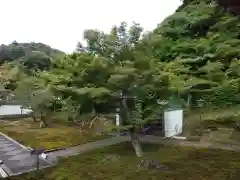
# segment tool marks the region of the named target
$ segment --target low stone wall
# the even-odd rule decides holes
[[[15,114],[9,115],[0,115],[0,120],[4,119],[5,120],[12,120],[21,118],[25,118],[32,117],[32,116],[31,112],[30,114],[17,114],[13,115]]]
[[[17,105],[21,104],[21,103],[15,100],[9,101],[4,100],[0,100],[0,105]]]
[[[6,118],[4,117],[11,117],[9,118],[14,117],[18,118],[21,117],[25,117],[26,114],[28,118],[29,114],[32,114],[32,110],[31,109],[21,108],[21,105],[3,105],[1,106],[0,104],[0,117]]]

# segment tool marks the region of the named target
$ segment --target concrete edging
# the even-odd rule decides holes
[[[17,144],[21,147],[25,149],[32,150],[34,149],[30,147],[27,147],[23,145],[17,141],[13,139],[5,134],[1,132],[0,131],[0,135],[1,135],[13,142]],[[45,159],[40,156],[40,158],[48,163],[52,164],[52,162],[47,159]]]
[[[81,144],[71,146],[63,148],[55,148],[44,151],[44,153],[49,153],[62,150],[68,150],[68,149],[76,147],[90,143],[98,142],[96,141],[92,141],[94,142],[89,142]],[[112,137],[108,137],[111,138],[116,136],[110,135]],[[101,139],[104,140],[105,140],[105,139]],[[100,141],[102,140],[97,140]],[[109,138],[105,138],[107,139]]]
[[[29,149],[29,148],[23,145],[17,141],[11,138],[5,134],[1,132],[0,131],[0,135],[1,135],[10,140],[17,144],[21,147],[25,149]]]
[[[4,115],[0,115],[0,119],[3,120],[5,119],[12,120],[24,118],[27,118],[32,117],[31,113],[27,113],[29,114],[18,114]]]
[[[48,153],[61,150],[67,150],[69,148],[58,148],[54,149],[50,149],[43,152],[45,153]]]
[[[1,166],[0,169],[0,175],[4,178],[8,177],[9,176],[4,170]]]

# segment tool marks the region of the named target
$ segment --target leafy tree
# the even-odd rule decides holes
[[[84,46],[83,46],[81,42],[78,42],[76,47],[76,51],[81,53],[82,52],[86,52],[86,50]]]
[[[34,121],[36,121],[36,117],[40,115],[40,127],[46,127],[48,126],[47,121],[47,117],[48,119],[51,115],[52,111],[50,110],[51,104],[52,106],[53,96],[52,92],[49,87],[50,86],[46,86],[44,79],[38,76],[40,75],[36,74],[35,76],[30,76],[20,79],[17,83],[17,87],[14,92],[16,96],[16,99],[22,103],[25,106],[32,109],[33,111],[33,117]]]
[[[44,53],[39,51],[33,51],[30,53],[25,55],[22,59],[23,63],[28,69],[35,70],[35,71],[37,70],[41,70],[41,71],[45,69],[45,70],[50,68],[52,59]]]
[[[185,0],[180,8],[172,15],[167,18],[151,33],[144,37],[142,41],[138,44],[137,49],[139,55],[149,59],[155,59],[161,62],[180,62],[189,67],[185,74],[190,76],[192,80],[187,90],[183,95],[189,105],[199,98],[211,93],[214,94],[215,88],[222,85],[226,86],[226,81],[230,82],[232,78],[234,79],[238,78],[236,72],[237,66],[236,59],[239,59],[239,22],[238,17],[228,13],[219,7],[218,2],[206,0],[202,1],[196,0]],[[228,3],[226,2],[220,2],[220,5],[226,7]],[[224,100],[220,102],[223,104]]]
[[[122,123],[121,127],[116,128],[129,130],[133,146],[137,155],[142,156],[141,148],[138,135],[143,125],[149,121],[156,118],[156,113],[161,107],[157,100],[168,99],[172,94],[184,91],[186,88],[183,82],[188,79],[188,69],[185,64],[159,62],[153,57],[142,56],[140,38],[142,29],[138,24],[134,24],[128,31],[124,22],[118,27],[114,27],[109,35],[96,30],[88,30],[84,33],[87,40],[87,52],[77,52],[65,57],[64,59],[59,59],[54,61],[54,68],[47,72],[42,73],[45,80],[51,88],[55,96],[61,96],[64,102],[70,106],[65,106],[70,112],[74,111],[78,113],[73,116],[75,122],[79,118],[79,114],[87,113],[91,111],[94,118],[97,104],[107,103],[111,102],[110,106],[113,105],[111,100],[115,101],[121,109],[121,115]],[[151,43],[145,38],[145,43]],[[148,48],[144,48],[149,52]],[[120,96],[122,93],[122,99]]]
[[[139,119],[132,115],[137,110],[134,101],[130,107],[129,102],[123,98],[121,102],[119,98],[119,93],[123,91],[123,96],[136,97],[142,106],[148,107],[151,106],[157,106],[157,102],[156,98],[164,97],[168,91],[167,87],[170,81],[166,79],[166,75],[162,72],[164,69],[164,64],[155,62],[156,61],[141,60],[131,61],[125,60],[120,64],[113,65],[111,59],[97,56],[87,53],[75,53],[68,56],[64,59],[59,59],[53,62],[55,63],[53,70],[46,72],[42,72],[41,76],[51,89],[54,95],[62,98],[66,105],[64,111],[74,112],[72,117],[74,121],[78,121],[82,124],[86,123],[79,119],[79,115],[85,113],[92,112],[92,120],[96,115],[96,108],[98,104],[107,103],[114,99],[119,103],[122,110],[121,116],[123,120],[123,126],[119,129],[127,129],[131,132],[132,143],[137,155],[142,156],[138,135],[141,125],[147,122],[147,119]],[[151,112],[148,113],[150,116]]]
[[[86,30],[84,33],[85,40],[87,41],[87,45],[86,49],[90,52],[107,58],[112,59],[117,62],[121,62],[123,60],[133,60],[133,50],[139,40],[140,40],[143,29],[138,23],[133,23],[133,25],[128,29],[127,30],[127,25],[125,22],[121,22],[120,26],[114,26],[109,34],[104,33],[98,30],[92,30],[94,29]]]
[[[78,108],[77,112],[82,113],[92,113],[92,118],[96,117],[96,106],[104,102],[111,97],[111,91],[107,88],[106,83],[112,70],[111,65],[108,59],[97,57],[93,55],[86,53],[75,53],[68,56],[64,59],[59,59],[54,62],[55,64],[53,69],[49,72],[42,73],[42,76],[51,86],[52,91],[54,92],[56,96],[61,96],[65,100],[67,99]],[[79,117],[79,114],[74,117]],[[74,121],[78,121],[75,118]]]
[[[27,76],[27,75],[25,71],[25,67],[20,63],[15,61],[10,63],[5,63],[1,66],[0,67],[0,81],[2,86],[6,89],[14,90],[16,87],[16,82],[18,81],[22,78]]]
[[[111,76],[108,82],[110,89],[114,92],[116,96],[120,96],[121,102],[120,101],[121,114],[120,112],[122,123],[119,129],[125,129],[130,131],[131,140],[137,156],[142,156],[142,152],[139,140],[139,134],[142,129],[143,125],[147,124],[153,120],[160,118],[160,113],[164,105],[158,103],[163,100],[167,101],[175,94],[182,93],[187,91],[190,84],[191,77],[182,74],[189,69],[183,65],[181,67],[179,63],[172,63],[170,64],[142,58],[134,61],[125,61],[119,66],[115,66],[115,70]]]

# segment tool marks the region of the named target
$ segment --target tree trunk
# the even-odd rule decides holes
[[[41,120],[40,124],[40,128],[43,128],[48,127],[48,123],[47,125],[46,121],[42,111],[41,113],[40,122]]]
[[[80,122],[80,132],[83,132],[85,129],[85,124],[84,120]]]
[[[146,103],[143,101],[141,104],[141,120],[144,121],[145,117],[145,111]],[[144,127],[144,124],[141,124],[141,129],[145,128]]]
[[[187,104],[187,105],[188,110],[191,106],[191,103],[192,97],[190,93],[188,93]]]
[[[131,120],[131,114],[130,110],[127,105],[127,102],[125,98],[123,98],[122,102],[123,110],[124,108],[124,113],[126,117],[128,124]]]
[[[93,104],[92,109],[92,114],[91,112],[92,119],[96,117],[96,111],[95,104]]]
[[[141,119],[144,120],[145,118],[145,110],[146,104],[147,103],[143,102],[141,104]]]
[[[136,155],[136,156],[141,157],[143,156],[143,152],[141,147],[139,137],[135,127],[133,127],[129,129],[130,131],[131,142],[135,151]],[[123,97],[122,100],[122,106],[124,118],[121,119],[124,120],[123,124],[126,125],[131,124],[131,120],[132,116],[131,109],[128,108],[127,100],[126,97]]]
[[[37,122],[37,120],[34,112],[32,115],[32,117],[34,122]]]
[[[98,116],[96,116],[90,121],[89,126],[88,128],[91,129],[95,121],[98,120]]]
[[[139,138],[137,133],[133,130],[133,131],[130,132],[131,142],[135,151],[136,155],[136,156],[141,157],[143,156],[143,152],[141,147]]]

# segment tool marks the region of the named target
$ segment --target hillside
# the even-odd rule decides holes
[[[81,44],[78,45],[79,52],[73,54],[65,58],[55,61],[55,67],[49,71],[47,76],[52,77],[46,82],[60,84],[54,81],[59,78],[59,74],[54,74],[57,72],[63,77],[62,81],[64,90],[68,91],[71,85],[78,90],[83,87],[89,87],[89,92],[82,88],[83,93],[91,94],[99,89],[92,91],[92,88],[101,87],[116,92],[124,88],[126,92],[134,94],[137,82],[141,87],[148,84],[147,88],[142,90],[141,94],[149,93],[146,89],[156,92],[158,98],[165,94],[169,96],[177,96],[182,98],[188,106],[201,98],[206,100],[207,102],[219,105],[230,103],[232,104],[240,102],[240,65],[238,60],[240,57],[240,23],[239,18],[233,10],[233,1],[225,3],[225,1],[201,0],[184,0],[183,5],[178,8],[175,13],[167,18],[152,32],[145,34],[143,38],[140,37],[143,29],[138,23],[134,23],[128,30],[127,24],[123,22],[118,26],[114,26],[109,33],[104,33],[100,30],[89,29],[84,32],[84,37],[87,43],[86,47],[84,47],[87,51],[83,53]],[[5,57],[4,60],[10,61],[20,59],[28,67],[34,69],[47,69],[51,64],[51,58],[55,59],[55,55],[64,54],[60,52],[42,44],[33,43],[29,44],[21,44],[15,42],[8,46],[2,46],[2,53]],[[152,78],[152,82],[148,79],[144,81],[137,78],[142,77],[144,71],[149,75],[144,78]],[[125,79],[131,78],[129,85]],[[134,86],[130,82],[135,82]],[[89,95],[90,99],[94,96]],[[98,79],[94,78],[98,75]],[[100,93],[104,94],[100,89]],[[76,96],[80,96],[77,92]]]
[[[39,69],[43,69],[49,66],[50,63],[52,58],[54,58],[65,55],[64,53],[58,50],[54,49],[47,45],[40,43],[17,43],[16,41],[11,44],[7,45],[1,45],[0,48],[0,64],[4,63],[5,62],[10,62],[16,60],[20,60],[24,62],[26,66],[30,68]]]
[[[240,22],[239,18],[233,10],[233,5],[229,2],[224,4],[224,1],[218,2],[210,0],[185,0],[182,6],[179,7],[174,14],[165,19],[153,32],[152,40],[150,45],[151,49],[151,56],[161,61],[167,62],[176,61],[180,62],[190,70],[184,73],[194,76],[198,78],[204,79],[209,86],[217,86],[217,89],[211,89],[210,93],[213,97],[219,92],[221,87],[221,92],[226,90],[226,89],[236,95],[234,98],[229,99],[229,101],[235,100],[239,101],[239,97],[235,97],[240,93],[239,73],[240,67],[239,63],[240,53]],[[228,79],[225,78],[227,74]]]

